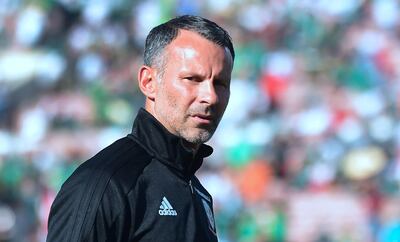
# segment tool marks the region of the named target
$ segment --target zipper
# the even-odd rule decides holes
[[[189,186],[192,194],[194,194],[193,185],[192,187],[192,182],[193,181],[189,180]]]

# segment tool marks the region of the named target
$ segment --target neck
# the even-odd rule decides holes
[[[195,156],[200,146],[200,144],[197,144],[191,143],[183,139],[182,138],[183,142],[182,143],[185,148],[187,148],[192,151],[193,155],[194,156]]]

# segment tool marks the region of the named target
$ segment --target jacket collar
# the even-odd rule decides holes
[[[134,122],[131,135],[147,152],[169,166],[174,168],[182,175],[186,177],[190,177],[201,167],[204,158],[210,155],[214,151],[210,146],[203,144],[200,146],[198,151],[194,157],[193,152],[184,146],[182,142],[182,138],[176,136],[172,134],[155,118],[148,112],[145,109],[141,108]]]

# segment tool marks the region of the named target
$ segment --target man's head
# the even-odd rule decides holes
[[[144,64],[140,69],[138,75],[140,89],[146,96],[146,109],[172,133],[182,138],[194,147],[209,140],[214,132],[223,114],[228,103],[230,92],[230,82],[234,56],[234,51],[229,34],[216,24],[201,17],[185,15],[171,20],[152,29],[146,40],[144,59]]]

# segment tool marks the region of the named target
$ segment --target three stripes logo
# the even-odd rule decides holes
[[[164,216],[177,216],[177,212],[173,208],[165,196],[164,196],[162,200],[159,212],[159,215]]]

